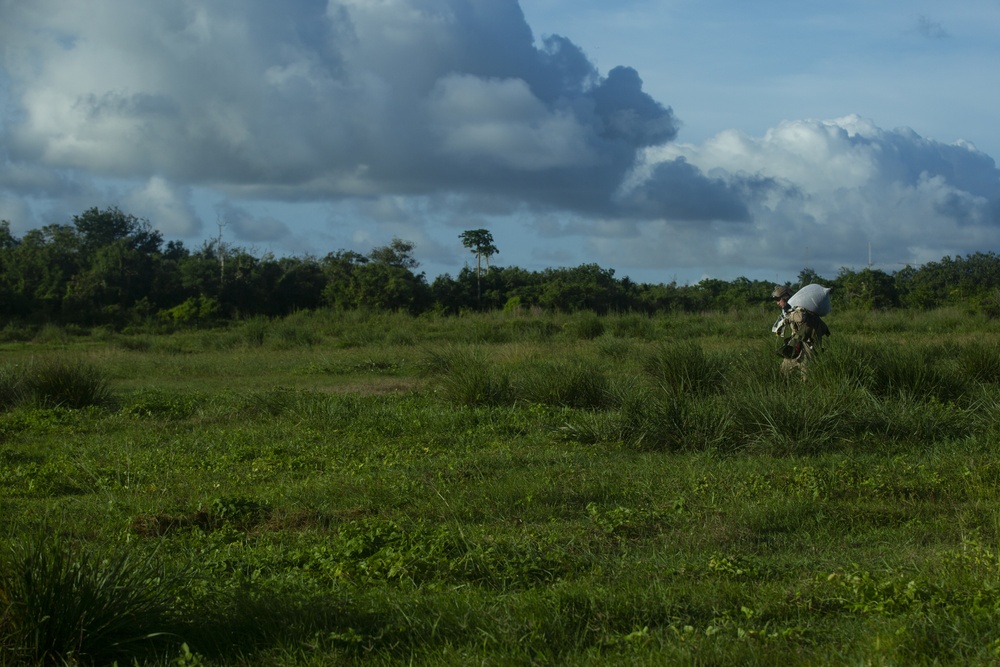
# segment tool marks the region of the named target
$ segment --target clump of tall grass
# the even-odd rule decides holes
[[[574,361],[549,361],[535,362],[520,365],[513,374],[514,393],[519,400],[553,406],[586,409],[604,409],[612,406],[614,399],[611,389],[611,381],[604,369],[593,363],[580,360]]]
[[[721,391],[726,381],[726,363],[720,357],[707,355],[699,344],[684,343],[675,345],[661,344],[657,346],[644,363],[644,370],[660,388],[669,393],[683,395],[701,395]]]
[[[36,330],[27,324],[16,322],[7,322],[0,331],[0,340],[8,342],[23,342],[32,340],[36,334]]]
[[[460,333],[456,340],[477,344],[499,344],[508,343],[516,339],[512,329],[507,323],[494,317],[474,317]]]
[[[855,434],[851,425],[853,412],[864,408],[851,400],[857,396],[851,391],[830,388],[820,391],[810,391],[808,387],[788,383],[781,385],[761,385],[755,389],[744,393],[735,409],[735,422],[740,424],[741,440],[754,452],[775,455],[792,455],[821,453],[834,447],[843,440]]]
[[[152,350],[154,345],[154,341],[153,336],[137,334],[136,335],[120,336],[112,339],[115,345],[122,349],[135,352],[148,352]]]
[[[242,322],[235,330],[237,335],[236,340],[240,342],[245,346],[250,348],[259,347],[263,345],[271,327],[268,321],[262,317],[255,317]]]
[[[1000,345],[994,342],[990,343],[976,341],[958,348],[956,355],[959,369],[963,376],[970,380],[982,383],[995,384],[1000,384]]]
[[[610,332],[615,336],[625,338],[633,338],[647,340],[652,340],[655,336],[656,330],[653,320],[648,316],[635,313],[628,313],[615,316],[609,316]]]
[[[842,341],[828,347],[810,368],[810,378],[822,383],[843,381],[859,386],[881,398],[905,396],[921,399],[933,398],[945,402],[959,399],[968,392],[971,378],[954,363],[950,363],[957,353],[938,346],[905,346],[897,344],[866,344],[850,341]]]
[[[311,348],[322,343],[323,335],[306,317],[293,315],[278,321],[271,327],[273,331],[273,339],[270,346],[279,349]]]
[[[597,339],[597,349],[600,355],[618,361],[624,361],[633,355],[638,348],[636,344],[633,340],[615,335],[610,335],[606,334]]]
[[[437,377],[436,389],[446,400],[460,405],[473,406],[488,406],[509,405],[513,402],[515,395],[509,372],[487,363],[477,352],[451,348],[430,352],[425,368],[429,372]]]
[[[412,329],[393,329],[387,333],[384,343],[389,346],[415,346],[419,339],[417,333]]]
[[[480,351],[446,348],[430,352],[425,367],[426,371],[437,378],[436,386],[440,394],[449,401],[463,405],[509,405],[519,402],[583,409],[606,409],[615,406],[615,398],[610,377],[603,367],[589,360],[530,360],[509,368],[489,362]]]
[[[0,655],[4,664],[130,664],[133,660],[175,641],[177,637],[170,633],[173,622],[171,615],[177,578],[167,576],[160,565],[147,558],[138,557],[127,549],[101,553],[61,543],[54,536],[23,540],[15,544],[0,562],[0,638]]]
[[[40,328],[34,337],[34,342],[42,344],[53,345],[62,345],[70,342],[70,336],[65,328],[55,324],[47,323]]]
[[[514,318],[510,322],[510,328],[516,340],[523,341],[532,341],[539,342],[549,340],[559,332],[559,326],[550,318],[532,317],[527,316]]]
[[[573,315],[565,324],[565,331],[573,338],[584,340],[592,340],[601,336],[605,331],[605,327],[604,320],[595,313],[587,311],[582,311]]]
[[[105,372],[95,365],[79,360],[71,360],[60,358],[53,358],[22,365],[9,365],[0,367],[0,409],[26,405],[45,407],[62,407],[76,409],[91,406],[104,406],[111,402],[112,395],[110,382]]]
[[[740,444],[731,409],[720,396],[698,397],[675,393],[664,394],[641,384],[636,383],[618,392],[615,401],[619,406],[617,410],[580,414],[562,428],[564,435],[582,444],[599,444],[618,445],[639,451],[693,451],[713,449],[729,450],[737,448]]]

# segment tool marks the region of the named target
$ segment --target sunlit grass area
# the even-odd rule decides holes
[[[836,313],[827,319],[834,333],[805,382],[780,375],[766,308],[705,316],[493,314],[450,318],[376,314],[301,313],[288,321],[253,320],[225,330],[159,333],[48,332],[44,341],[6,343],[0,368],[0,653],[4,664],[204,664],[208,665],[467,664],[996,664],[1000,646],[1000,330],[994,321],[955,312]]]

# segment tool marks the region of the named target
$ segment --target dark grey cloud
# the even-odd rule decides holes
[[[715,220],[730,222],[746,222],[750,220],[750,212],[738,185],[721,178],[709,178],[682,156],[672,160],[661,162],[654,166],[648,178],[638,187],[629,192],[622,202],[621,213],[632,216],[654,219],[668,219],[689,222],[703,222]]]

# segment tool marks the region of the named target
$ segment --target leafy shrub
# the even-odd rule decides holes
[[[219,317],[221,309],[220,304],[213,298],[201,295],[197,297],[192,297],[171,309],[161,311],[157,314],[159,321],[186,326],[200,326],[216,321]]]
[[[161,567],[149,560],[137,558],[127,549],[105,554],[63,544],[51,537],[21,542],[12,547],[0,570],[0,604],[5,610],[0,622],[0,649],[4,664],[110,664],[116,660],[130,665],[133,659],[174,640],[171,630],[171,611],[175,578],[166,577]]]

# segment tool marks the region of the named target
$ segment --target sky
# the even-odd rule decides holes
[[[429,280],[476,264],[459,237],[464,230],[488,229],[499,251],[491,263],[534,270],[594,264],[639,282],[693,284],[706,278],[794,282],[803,267],[831,279],[843,268],[894,270],[960,255],[1000,251],[1000,74],[1000,1],[945,3],[922,0],[762,0],[220,0],[149,2],[130,0],[0,0],[0,216],[18,237],[45,224],[68,224],[87,208],[119,207],[193,250],[214,239],[262,255],[317,257],[343,249],[364,253],[398,238],[414,243],[414,257]]]

